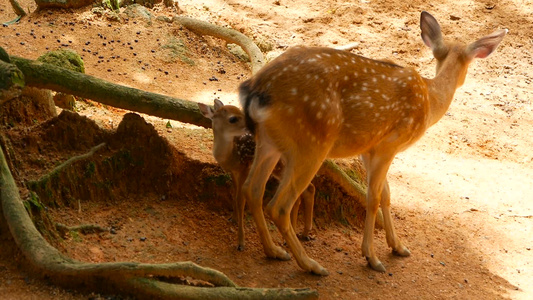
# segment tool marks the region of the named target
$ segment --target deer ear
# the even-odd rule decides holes
[[[223,106],[225,105],[218,99],[215,99],[214,101],[214,105],[215,111],[222,107]]]
[[[214,113],[213,109],[209,106],[202,103],[197,103],[200,110],[202,114],[203,115],[208,118],[211,119],[212,119]]]
[[[508,30],[503,28],[502,30],[498,30],[488,35],[483,37],[471,44],[467,48],[467,56],[469,59],[478,58],[485,58],[495,51],[498,46],[503,39],[503,37],[507,34]]]
[[[443,42],[441,30],[440,26],[437,21],[432,15],[425,11],[421,13],[420,21],[421,35],[422,39],[427,46],[431,48],[434,52],[442,46]]]

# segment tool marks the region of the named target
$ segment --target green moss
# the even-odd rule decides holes
[[[189,53],[188,49],[181,39],[178,39],[174,37],[170,37],[168,41],[165,45],[162,46],[163,49],[168,49],[169,51],[169,62],[173,62],[174,61],[178,58],[182,61],[192,66],[196,65],[195,64],[194,60],[188,57],[188,53]]]
[[[103,159],[103,163],[108,165],[112,171],[121,171],[132,165],[136,165],[135,164],[132,154],[129,150],[122,150],[110,157]]]
[[[73,241],[78,242],[82,242],[82,239],[77,231],[71,231],[69,232],[71,237],[72,237]]]
[[[84,64],[82,59],[79,54],[72,50],[68,49],[63,49],[61,50],[51,51],[41,56],[36,60],[41,62],[51,64],[60,67],[64,68],[81,73],[85,73]]]
[[[205,178],[206,182],[213,182],[218,186],[224,186],[229,182],[231,181],[231,176],[228,174],[224,173],[224,174],[209,176]]]
[[[91,177],[95,174],[96,168],[96,167],[95,163],[91,161],[92,162],[88,162],[85,167],[85,171],[84,174],[86,178],[90,178]]]
[[[33,213],[35,212],[38,214],[42,209],[43,211],[44,207],[41,203],[38,196],[35,192],[30,192],[30,197],[25,201],[23,203],[26,209],[26,210],[32,219],[33,219]]]

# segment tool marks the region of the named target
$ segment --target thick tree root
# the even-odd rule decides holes
[[[314,299],[318,297],[317,292],[309,289],[254,289],[240,288],[222,273],[216,270],[201,267],[191,262],[184,262],[167,264],[115,263],[90,264],[77,261],[65,256],[47,242],[36,229],[23,204],[17,187],[7,164],[3,151],[0,151],[0,192],[1,210],[11,233],[16,243],[31,267],[39,274],[55,283],[68,288],[79,288],[94,291],[129,294],[140,298],[179,299],[205,299],[209,298],[232,299],[240,298],[245,299]],[[183,277],[191,277],[209,283],[214,288],[200,288],[164,282],[158,278],[179,279]]]
[[[170,119],[207,128],[211,128],[211,121],[203,116],[199,110],[198,105],[194,102],[175,98],[115,84],[96,78],[92,76],[58,67],[52,65],[17,57],[11,56],[11,60],[25,76],[25,85],[39,88],[52,90],[92,100],[115,107],[147,114],[166,119]]]
[[[14,65],[7,61],[2,60],[0,56],[0,105],[8,101],[21,95],[22,93],[22,89],[24,86],[24,77],[22,72]],[[9,56],[7,59],[9,60]]]

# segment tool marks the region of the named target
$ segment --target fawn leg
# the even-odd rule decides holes
[[[262,208],[263,197],[266,183],[269,177],[280,158],[280,153],[274,148],[267,143],[263,143],[258,138],[253,162],[247,178],[242,188],[243,195],[250,208],[252,215],[254,219],[267,257],[283,260],[290,260],[290,255],[283,249],[279,246],[275,245],[269,232]]]
[[[304,207],[304,229],[301,235],[304,239],[309,240],[309,234],[312,229],[314,204],[315,187],[311,182],[306,189],[301,193],[300,199],[303,199]]]
[[[400,256],[409,256],[410,252],[407,247],[405,247],[398,237],[395,230],[390,210],[390,192],[389,185],[387,180],[385,180],[381,197],[381,206],[383,214],[386,236],[387,244],[393,249],[393,253]]]
[[[328,271],[315,261],[308,257],[303,247],[298,239],[290,220],[290,213],[297,198],[310,183],[313,177],[316,173],[325,157],[325,153],[318,153],[318,155],[312,155],[313,159],[309,159],[300,154],[285,153],[286,163],[278,189],[274,197],[267,205],[267,211],[270,215],[289,246],[299,266],[305,270],[320,275],[329,275]]]
[[[234,176],[235,192],[235,197],[236,199],[234,207],[235,209],[235,214],[237,215],[238,231],[238,245],[237,249],[240,251],[243,251],[245,246],[244,237],[244,218],[245,198],[242,192],[242,186],[247,175],[247,172],[242,172]]]

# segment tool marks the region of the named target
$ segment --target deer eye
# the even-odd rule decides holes
[[[236,123],[238,121],[238,117],[234,116],[233,116],[229,118],[229,122],[232,124]]]

